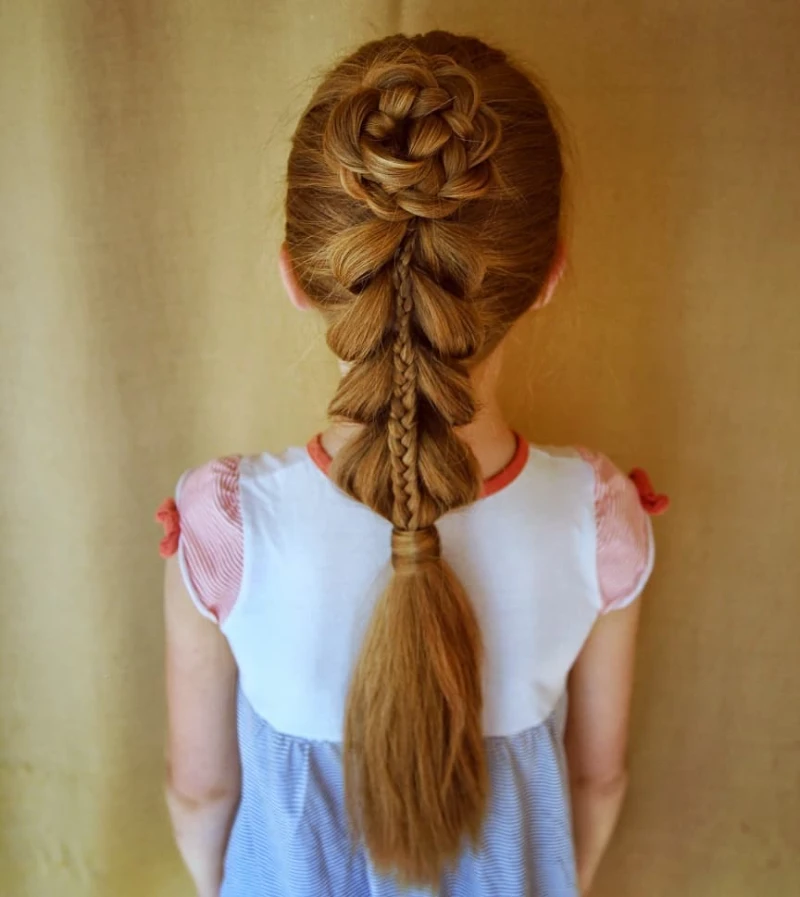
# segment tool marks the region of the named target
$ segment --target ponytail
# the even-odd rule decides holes
[[[411,326],[415,297],[408,269],[414,254],[414,236],[408,236],[395,261],[396,316],[392,348],[393,376],[386,434],[365,430],[364,440],[374,440],[388,451],[391,472],[392,578],[375,609],[351,683],[346,715],[344,754],[346,794],[354,830],[361,832],[376,867],[396,870],[401,878],[412,883],[438,882],[445,864],[457,857],[466,837],[477,842],[486,807],[487,777],[481,730],[481,637],[476,617],[465,591],[442,556],[439,536],[434,522],[446,505],[457,506],[477,497],[477,472],[469,450],[457,439],[436,400],[437,378],[429,378],[426,396],[420,389],[418,355],[426,351],[416,345]],[[354,484],[360,465],[357,445],[351,454],[344,450],[337,458],[336,474],[342,484]],[[454,458],[451,468],[439,466],[431,455],[433,446],[441,453],[443,434]],[[471,413],[473,406],[468,394],[460,402]],[[375,490],[386,484],[368,484]],[[465,376],[459,384],[466,391]]]

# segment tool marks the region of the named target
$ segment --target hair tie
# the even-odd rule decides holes
[[[180,524],[180,514],[174,499],[170,497],[164,500],[157,510],[155,520],[164,526],[164,536],[160,542],[159,549],[160,556],[166,559],[177,553],[178,549],[181,529]]]
[[[391,545],[392,549],[392,565],[397,573],[412,572],[425,564],[437,562],[441,557],[440,542],[438,531],[435,526],[431,525],[417,530],[403,530],[393,529]]]
[[[629,478],[633,481],[638,493],[641,505],[647,514],[651,516],[659,516],[668,510],[670,503],[670,498],[666,494],[657,493],[646,471],[640,468],[634,468],[629,474]]]

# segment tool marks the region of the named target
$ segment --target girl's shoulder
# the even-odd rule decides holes
[[[213,459],[201,465],[186,470],[179,479],[175,489],[174,503],[182,520],[192,518],[198,521],[217,520],[222,529],[241,528],[241,495],[243,489],[266,487],[273,481],[280,481],[283,473],[308,465],[308,453],[305,448],[291,447],[278,454],[266,452],[251,455],[233,454]]]
[[[201,465],[188,469],[179,479],[173,496],[163,501],[155,516],[165,529],[159,548],[163,558],[177,555],[187,589],[199,611],[208,618],[219,623],[224,622],[240,594],[244,568],[245,527],[243,522],[242,495],[244,490],[269,488],[269,484],[279,479],[281,473],[295,467],[306,459],[305,450],[293,447],[279,454],[263,453],[256,455],[233,454],[213,459]]]
[[[243,570],[244,540],[240,493],[242,456],[232,455],[215,459],[185,472],[178,481],[174,496],[163,501],[155,516],[164,528],[164,536],[160,544],[160,554],[166,558],[176,554],[186,588],[200,613],[215,622],[223,622],[239,597]]]
[[[603,612],[627,607],[641,593],[653,568],[655,551],[650,517],[664,513],[669,505],[668,496],[656,492],[647,473],[641,468],[634,468],[626,474],[604,453],[581,446],[557,447],[531,445],[531,454],[534,461],[567,465],[585,479],[588,488],[583,492],[591,506],[598,592]]]

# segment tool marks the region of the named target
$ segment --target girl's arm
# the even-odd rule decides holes
[[[237,669],[226,640],[217,627],[197,613],[183,584],[176,556],[167,561],[165,582],[166,670],[168,721],[166,797],[178,847],[197,888],[198,897],[218,897],[222,876],[224,854],[240,794],[240,771],[236,732],[236,693]]]
[[[598,620],[569,677],[569,707],[566,736],[577,866],[581,894],[587,894],[617,821],[627,786],[626,754],[639,608],[639,600],[627,608],[609,613]]]

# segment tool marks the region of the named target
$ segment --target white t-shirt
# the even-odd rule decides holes
[[[254,710],[279,732],[302,738],[340,742],[349,680],[371,612],[389,571],[391,524],[341,491],[327,476],[329,461],[317,437],[308,446],[291,448],[281,454],[223,458],[187,472],[178,485],[172,530],[187,590],[202,614],[218,622],[229,642],[239,668],[241,689]],[[649,513],[658,512],[663,497],[653,495],[641,470],[633,482],[602,455],[582,449],[544,449],[518,439],[516,454],[506,469],[485,482],[482,496],[473,504],[449,513],[437,522],[443,553],[473,602],[484,641],[484,735],[510,736],[544,721],[564,694],[567,675],[599,614],[628,605],[639,595],[652,569],[654,555]]]

